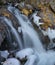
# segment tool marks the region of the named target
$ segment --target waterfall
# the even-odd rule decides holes
[[[42,42],[41,42],[37,32],[35,31],[33,26],[29,19],[28,18],[28,17],[22,14],[21,13],[19,10],[14,7],[13,8],[10,4],[8,7],[9,8],[7,8],[10,13],[14,16],[15,16],[15,17],[17,20],[18,24],[20,24],[20,27],[18,27],[18,30],[15,29],[13,25],[11,20],[6,17],[1,17],[3,21],[3,23],[4,23],[8,26],[7,30],[9,27],[9,31],[8,29],[7,32],[9,35],[6,36],[10,38],[8,38],[10,42],[10,40],[12,41],[10,37],[11,36],[10,33],[10,31],[13,36],[12,37],[13,37],[15,42],[18,43],[18,47],[20,47],[20,50],[19,51],[15,50],[15,55],[14,53],[15,57],[15,58],[19,58],[16,60],[20,61],[18,60],[22,61],[20,63],[22,64],[24,62],[21,60],[24,60],[25,63],[23,65],[55,65],[55,51],[51,50],[47,50],[47,52],[43,47]],[[13,62],[13,60],[11,61],[8,60],[8,65],[10,65],[10,62],[14,63],[15,59]],[[4,62],[6,63],[2,65],[5,65],[7,62],[7,61]],[[17,62],[18,61],[15,62],[16,64]],[[38,19],[37,22],[38,24]],[[19,63],[18,65],[20,65]]]
[[[22,30],[24,32],[25,31],[25,33],[29,36],[32,42],[32,43],[29,43],[29,44],[32,44],[34,49],[35,48],[39,52],[42,52],[45,51],[37,33],[34,29],[33,27],[30,26],[29,24],[27,23],[28,21],[30,22],[29,20],[25,21],[22,17],[22,15],[20,14],[19,10],[12,7],[10,6],[8,7],[8,9],[11,13],[14,14],[14,16],[18,19],[18,22],[21,26],[23,30]],[[29,39],[25,42],[26,47],[28,45],[28,43],[27,43]],[[25,41],[27,39],[27,37],[24,37],[25,39],[24,40]],[[33,44],[32,43],[33,43]]]
[[[20,48],[21,50],[22,48],[22,44],[21,39],[15,28],[12,26],[12,22],[8,19],[5,17],[3,17],[3,18],[5,22],[10,28],[12,32],[13,36],[14,34],[15,39],[18,44],[18,45]]]

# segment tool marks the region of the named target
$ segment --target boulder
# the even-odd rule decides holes
[[[25,48],[27,49],[24,49],[20,51],[19,50],[16,54],[16,58],[18,58],[22,60],[22,59],[31,55],[34,53],[33,49],[29,48]]]
[[[15,58],[10,58],[6,60],[3,64],[4,65],[20,65],[20,62]]]

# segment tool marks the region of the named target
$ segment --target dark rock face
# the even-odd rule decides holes
[[[55,42],[55,38],[51,41],[53,41],[54,44]]]
[[[8,39],[9,34],[7,29],[9,28],[7,26],[2,19],[0,21],[0,50],[2,50],[6,49],[4,50],[8,49],[8,50],[11,48],[11,44],[9,38]]]
[[[9,50],[14,48],[10,47],[13,45],[11,41],[10,40],[9,33],[12,34],[8,31],[9,29],[7,25],[6,25],[2,19],[0,21],[0,50],[2,50],[6,49],[4,50],[8,49]],[[3,6],[0,10],[0,17],[3,16],[4,16],[11,20],[14,27],[18,30],[18,26],[20,26],[18,23],[16,18],[4,7],[3,9]],[[8,40],[8,38],[9,38],[9,39]],[[8,46],[8,47],[7,48],[7,46]]]
[[[6,27],[0,20],[0,46],[2,42],[6,36],[5,34],[6,32]]]

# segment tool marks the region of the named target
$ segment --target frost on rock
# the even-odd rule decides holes
[[[42,31],[44,35],[48,35],[50,39],[51,39],[55,38],[55,30],[49,28],[45,31],[42,30]]]
[[[1,53],[1,57],[6,58],[8,57],[9,53],[6,49],[5,51],[0,51]]]
[[[50,39],[51,39],[55,38],[55,30],[49,28],[47,32]]]
[[[29,48],[25,49],[24,49],[20,51],[19,50],[16,54],[16,57],[22,59],[31,55],[34,53],[33,49]]]
[[[6,60],[3,64],[4,65],[20,65],[20,62],[16,59],[14,58],[10,58]]]
[[[32,17],[33,17],[33,19],[34,23],[38,26],[42,24],[44,23],[40,23],[39,20],[42,19],[38,16],[37,15],[38,12],[35,12]]]
[[[49,27],[46,31],[42,30],[41,30],[45,37],[47,35],[48,36],[50,40],[50,44],[48,45],[48,49],[54,48],[55,46],[55,40],[54,41],[53,43],[53,39],[55,39],[55,34],[55,30],[50,28]]]

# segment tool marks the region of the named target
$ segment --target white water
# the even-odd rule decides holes
[[[18,23],[20,23],[23,35],[24,45],[27,48],[27,47],[35,48],[35,50],[34,50],[34,55],[32,54],[32,55],[30,55],[30,56],[25,64],[25,65],[54,65],[55,64],[55,52],[50,50],[50,51],[45,51],[45,49],[43,47],[41,41],[39,40],[38,34],[36,32],[33,27],[29,25],[27,22],[29,22],[29,20],[26,21],[26,20],[23,19],[22,15],[20,14],[20,12],[16,9],[12,7],[8,7],[8,9],[18,19]],[[4,17],[3,18],[5,22],[10,28],[15,37],[17,42],[18,42],[18,44],[22,50],[22,43],[19,35],[16,30],[13,26],[10,20]],[[23,49],[22,52],[20,53],[21,56],[20,57],[23,55],[25,56],[25,54],[27,54],[27,51],[25,51],[25,53],[23,53]],[[39,60],[37,64],[37,60]],[[29,52],[28,52],[29,55]],[[10,61],[9,64],[10,64]],[[12,62],[13,63],[13,61]],[[22,54],[23,53],[23,54]],[[39,58],[39,59],[38,58]],[[16,62],[15,63],[16,63]]]
[[[16,9],[11,7],[8,7],[8,9],[12,13],[14,14],[15,17],[18,19],[18,22],[21,26],[23,30],[22,30],[24,32],[25,31],[26,34],[29,36],[32,42],[32,43],[29,43],[29,44],[32,44],[34,49],[35,48],[38,52],[44,52],[45,51],[40,40],[39,39],[37,32],[34,30],[34,28],[30,26],[27,22],[27,21],[23,20],[22,16],[19,11]],[[28,46],[28,44],[27,41],[24,43],[25,45]],[[25,37],[25,41],[27,37]],[[28,21],[30,21],[28,20]],[[32,43],[33,43],[33,44]]]
[[[19,35],[16,30],[12,25],[11,21],[5,17],[3,17],[3,18],[5,22],[10,28],[15,38],[15,39],[17,42],[20,48],[21,50],[22,48],[22,43]]]

